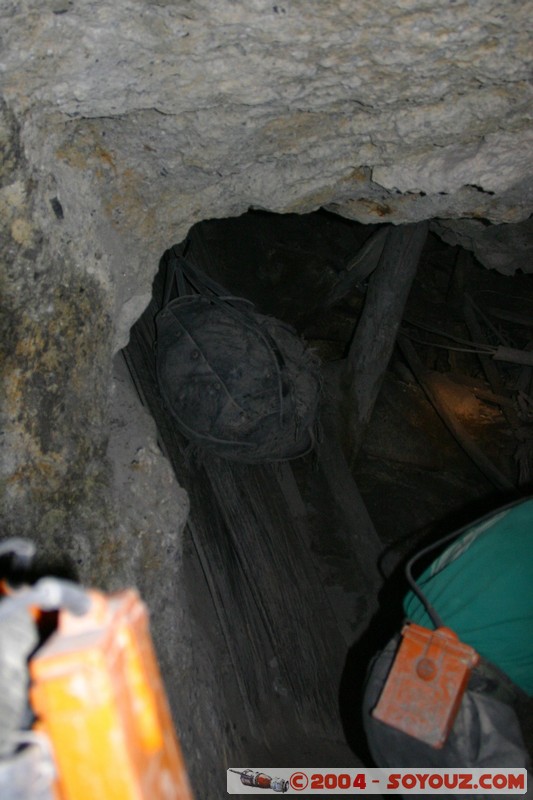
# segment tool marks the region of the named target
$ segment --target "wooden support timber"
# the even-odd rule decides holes
[[[450,432],[464,451],[471,459],[478,468],[491,482],[496,488],[503,490],[511,490],[516,488],[512,481],[496,467],[493,463],[481,450],[465,428],[459,421],[447,401],[443,386],[446,380],[440,373],[429,370],[423,365],[410,341],[402,335],[399,339],[399,346],[411,370],[433,406]]]
[[[383,227],[374,232],[351,260],[341,274],[338,281],[329,292],[322,306],[322,310],[327,310],[337,303],[357,286],[367,279],[378,266],[389,231],[389,227]]]
[[[428,222],[423,222],[392,228],[388,232],[379,264],[370,278],[365,303],[348,355],[344,380],[345,395],[343,413],[346,436],[346,448],[348,461],[352,468],[358,454],[365,430],[373,411],[394,346],[404,309],[428,232]]]

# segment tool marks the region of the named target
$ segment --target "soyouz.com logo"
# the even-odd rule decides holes
[[[502,768],[498,769],[446,769],[412,768],[390,769],[318,768],[240,768],[235,767],[227,770],[227,794],[319,794],[323,795],[402,794],[424,795],[455,794],[459,795],[476,792],[487,794],[524,795],[527,790],[527,769]]]

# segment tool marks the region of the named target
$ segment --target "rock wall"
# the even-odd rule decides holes
[[[528,1],[489,3],[484,0],[428,0],[311,2],[295,0],[279,5],[260,0],[181,1],[122,0],[118,2],[5,0],[1,4],[4,32],[0,65],[5,100],[22,127],[22,142],[32,177],[59,206],[48,207],[44,228],[62,227],[62,245],[71,236],[78,262],[112,285],[115,348],[124,343],[129,327],[146,302],[156,261],[169,243],[182,237],[193,222],[205,217],[238,215],[250,207],[303,212],[323,206],[363,222],[469,218],[507,224],[527,219],[533,209],[533,150],[530,14]]]
[[[173,624],[176,604],[164,603],[166,562],[153,543],[171,548],[179,581],[179,549],[187,502],[155,447],[151,425],[124,411],[119,375],[111,373],[113,356],[127,340],[129,328],[147,304],[160,255],[202,218],[236,216],[251,207],[304,213],[322,206],[363,222],[401,222],[439,217],[447,238],[471,237],[489,221],[500,225],[525,221],[533,211],[530,4],[525,0],[490,2],[483,0],[287,0],[279,4],[256,0],[0,0],[2,101],[0,108],[1,348],[5,394],[3,399],[2,518],[4,534],[30,535],[39,540],[47,558],[86,581],[112,586],[135,581],[146,590],[149,605],[160,610],[156,630],[169,666],[181,640]],[[157,510],[162,481],[168,503]]]

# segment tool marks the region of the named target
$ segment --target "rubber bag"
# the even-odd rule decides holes
[[[166,303],[156,317],[157,342],[156,363],[159,389],[165,405],[183,434],[195,444],[225,458],[251,463],[292,459],[303,455],[313,448],[320,390],[319,360],[290,326],[274,318],[258,313],[252,303],[242,298],[233,297],[178,254],[174,253],[174,268],[180,296]]]

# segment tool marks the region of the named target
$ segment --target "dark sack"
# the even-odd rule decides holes
[[[308,452],[313,445],[320,386],[319,362],[292,328],[278,320],[258,313],[250,302],[241,298],[227,297],[224,290],[180,257],[175,268],[182,271],[176,282],[183,292],[184,278],[199,290],[192,294],[185,294],[167,303],[156,317],[157,339],[157,376],[161,394],[178,427],[192,442],[227,458],[247,462],[260,462],[295,458]]]

